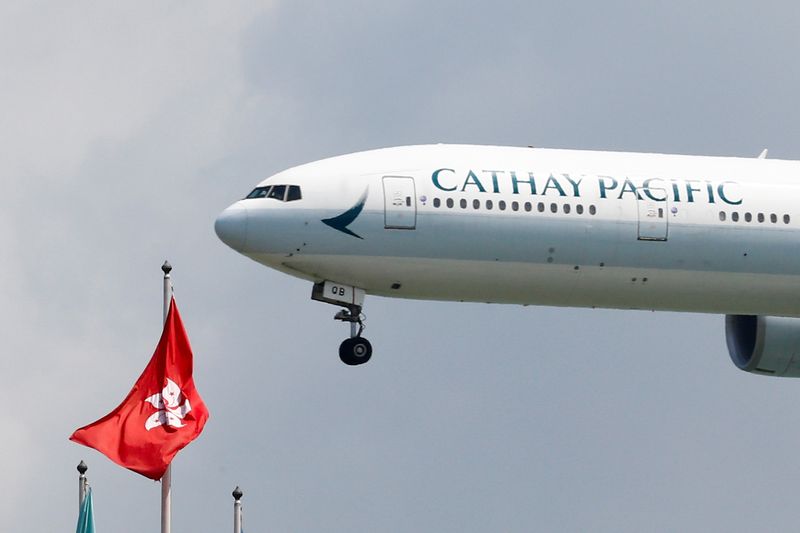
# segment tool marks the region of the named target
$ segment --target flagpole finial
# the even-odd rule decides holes
[[[232,493],[232,495],[237,502],[241,499],[243,495],[243,491],[238,487],[240,486],[236,486],[236,487]]]
[[[169,275],[172,269],[172,267],[169,262],[165,260],[161,268],[165,275]]]
[[[82,459],[78,465],[77,464],[77,469],[80,475],[85,475],[85,474],[88,469],[88,467]]]

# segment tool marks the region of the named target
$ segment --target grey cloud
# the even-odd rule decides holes
[[[767,145],[771,156],[796,157],[796,7],[789,2],[641,5],[624,2],[477,6],[455,3],[298,3],[110,8],[38,6],[2,16],[4,117],[0,223],[3,361],[0,382],[6,475],[14,487],[0,503],[0,523],[6,530],[27,522],[35,532],[71,528],[76,516],[74,466],[82,457],[89,463],[99,528],[122,532],[156,528],[159,487],[66,440],[72,430],[106,413],[123,398],[155,346],[160,326],[160,263],[172,261],[177,295],[195,352],[197,385],[213,415],[202,437],[178,455],[175,465],[175,531],[230,528],[230,492],[237,483],[245,489],[245,530],[334,531],[528,531],[755,530],[792,528],[796,433],[790,410],[797,384],[743,375],[726,358],[720,317],[367,299],[368,334],[377,348],[373,362],[361,369],[343,368],[335,352],[346,331],[331,319],[334,308],[309,301],[309,284],[266,270],[225,248],[212,233],[214,216],[266,175],[292,165],[341,152],[404,143],[451,141],[754,155]]]

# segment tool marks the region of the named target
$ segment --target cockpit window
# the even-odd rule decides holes
[[[286,201],[290,201],[299,200],[302,198],[300,187],[295,185],[290,185],[287,192]]]
[[[272,187],[266,186],[268,187],[258,187],[254,189],[251,193],[247,195],[246,199],[261,198],[266,196],[268,191]]]
[[[246,199],[271,198],[286,202],[302,199],[302,195],[300,187],[296,185],[273,185],[271,186],[257,187],[252,192],[247,195]]]
[[[269,192],[267,196],[268,198],[272,198],[277,199],[283,201],[285,196],[286,186],[284,185],[274,185]]]

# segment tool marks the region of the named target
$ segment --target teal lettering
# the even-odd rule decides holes
[[[742,199],[735,201],[729,199],[725,191],[725,185],[737,185],[737,182],[726,181],[728,182],[723,182],[718,185],[717,189],[717,193],[721,200],[726,203],[730,205],[738,205],[742,204]]]
[[[536,188],[535,179],[532,172],[528,172],[529,180],[519,180],[516,175],[516,172],[510,170],[510,178],[511,176],[513,194],[519,194],[519,183],[528,183],[531,191],[531,195],[537,195]]]
[[[691,183],[698,183],[699,180],[685,179],[685,184],[687,196],[687,202],[693,203],[694,199],[693,192],[701,192],[701,189],[693,187]]]
[[[445,168],[441,168],[443,169],[438,169],[433,172],[432,177],[432,181],[435,187],[443,191],[447,191],[448,192],[457,190],[457,186],[452,186],[454,187],[449,188],[442,186],[439,180],[439,176],[441,172],[447,171],[452,173],[456,173],[453,169]]]
[[[502,173],[505,171],[485,170],[482,172],[486,173],[490,173],[491,175],[493,187],[493,192],[495,193],[499,193],[498,174]]]
[[[485,193],[486,191],[475,173],[471,169],[466,178],[462,187],[461,192],[465,192],[467,185],[472,185],[477,186],[480,192]]]
[[[566,194],[558,182],[552,174],[548,179],[546,184],[543,190],[542,195],[546,195],[548,190],[552,188],[557,190],[560,196],[566,196]]]
[[[572,185],[573,189],[573,193],[574,197],[580,197],[579,187],[581,183],[583,178],[579,178],[577,182],[571,179],[571,177],[567,174],[563,174],[563,175],[568,182]]]
[[[708,197],[708,201],[710,204],[714,204],[715,202],[714,192],[713,185],[711,182],[706,182]]]
[[[637,199],[641,199],[640,195],[638,194],[636,186],[630,179],[626,178],[621,189],[619,194],[618,199],[622,199],[623,195],[626,193],[633,193]]]
[[[674,200],[677,203],[681,201],[680,198],[680,191],[678,187],[678,183],[676,183],[673,179],[672,181],[672,185]]]
[[[616,179],[612,177],[608,176],[598,176],[598,182],[599,186],[600,198],[605,199],[607,198],[607,191],[609,191],[618,188],[618,183]],[[608,180],[610,180],[610,185],[605,182]]]
[[[654,201],[661,202],[666,201],[667,197],[666,190],[662,187],[657,187],[651,190],[650,184],[655,181],[663,181],[656,178],[651,178],[645,180],[642,185],[641,189],[647,197]],[[659,197],[653,195],[653,191],[658,191],[664,194]]]

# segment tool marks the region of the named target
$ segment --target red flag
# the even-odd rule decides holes
[[[176,454],[201,433],[209,415],[208,411],[195,388],[192,375],[192,353],[188,338],[173,297],[161,338],[150,361],[128,395],[118,407],[101,419],[75,431],[70,440],[96,449],[118,464],[154,480],[159,480]]]

